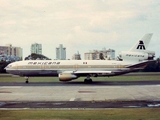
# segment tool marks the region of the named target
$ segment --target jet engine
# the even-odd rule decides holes
[[[62,81],[70,81],[74,79],[77,79],[79,77],[75,75],[70,73],[60,73],[59,76],[59,80]]]
[[[125,60],[131,60],[129,59],[133,60],[137,60],[139,61],[146,60],[153,60],[155,56],[155,52],[153,51],[138,52],[123,51],[119,54],[118,59],[122,61]]]

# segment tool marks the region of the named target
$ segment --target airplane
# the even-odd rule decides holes
[[[11,74],[25,77],[26,81],[26,83],[29,83],[29,77],[33,77],[40,76],[45,77],[49,76],[58,77],[60,81],[70,81],[76,79],[80,77],[86,77],[84,80],[85,83],[91,83],[92,81],[91,77],[105,77],[121,75],[132,72],[137,71],[144,69],[147,65],[156,60],[153,60],[155,53],[150,51],[146,50],[151,39],[152,35],[152,33],[147,33],[149,34],[146,34],[139,40],[137,42],[129,51],[125,51],[120,54],[119,59],[120,60],[33,60],[21,61],[15,62],[10,64],[5,68],[7,72]]]

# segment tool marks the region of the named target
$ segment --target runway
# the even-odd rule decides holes
[[[7,108],[7,103],[9,108],[10,106],[11,108],[10,103],[12,103],[23,106],[25,102],[27,106],[28,105],[34,103],[39,106],[42,105],[42,107],[47,106],[49,105],[46,105],[50,103],[55,107],[59,107],[58,104],[69,103],[67,104],[73,103],[74,103],[74,105],[78,107],[78,104],[86,103],[94,105],[99,104],[105,105],[106,103],[111,104],[112,102],[114,106],[115,106],[125,101],[128,106],[138,106],[140,103],[149,102],[147,103],[153,105],[160,107],[160,81],[148,81],[128,82],[123,81],[119,82],[95,82],[91,84],[85,84],[82,82],[74,82],[64,83],[60,82],[50,83],[31,83],[27,84],[23,83],[0,83],[0,108]],[[68,107],[71,106],[73,107],[73,104],[72,105],[68,105]],[[147,107],[146,103],[144,106]],[[134,103],[138,103],[138,105],[137,104],[133,104]],[[96,103],[97,104],[92,104],[92,103]]]

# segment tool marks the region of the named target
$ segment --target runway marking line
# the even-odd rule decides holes
[[[0,93],[11,93],[13,92],[7,91],[0,91]]]
[[[96,91],[90,90],[80,90],[77,92],[82,93],[96,93]]]
[[[76,98],[72,98],[68,101],[75,101]]]

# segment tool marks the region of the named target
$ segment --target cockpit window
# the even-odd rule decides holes
[[[5,68],[11,68],[12,66],[13,65],[9,65]]]

